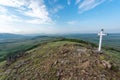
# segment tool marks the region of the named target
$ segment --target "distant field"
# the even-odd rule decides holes
[[[103,46],[117,49],[118,50],[120,50],[120,34],[109,34],[108,36],[104,36],[103,39]],[[64,35],[64,37],[69,38],[80,39],[91,42],[97,44],[99,43],[99,36],[96,34],[72,34],[68,35]]]
[[[44,42],[56,39],[56,38],[49,37],[45,36],[40,36],[36,37],[32,37],[26,38],[21,38],[17,39],[19,38],[15,39],[5,39],[0,41],[0,61],[1,61],[5,60],[8,56],[17,54],[22,53],[28,50],[37,46],[38,45],[39,45]]]

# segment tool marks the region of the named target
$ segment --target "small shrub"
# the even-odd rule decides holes
[[[111,68],[111,70],[115,71],[119,71],[119,66],[112,65]]]

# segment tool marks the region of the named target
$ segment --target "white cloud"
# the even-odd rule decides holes
[[[0,22],[5,23],[16,21],[20,21],[18,16],[12,15],[14,14],[9,13],[7,9],[1,6],[0,7],[0,11],[1,9],[0,16]],[[8,14],[9,14],[9,15],[8,16]]]
[[[44,23],[44,24],[54,24],[54,22],[50,20],[49,20],[49,22],[46,22],[46,20],[43,19],[33,19],[33,20],[27,20],[25,21],[26,23],[31,23],[31,24],[43,24]],[[50,22],[50,23],[49,23]]]
[[[0,5],[9,7],[13,7],[13,11],[17,11],[17,13],[18,13],[29,18],[28,20],[24,19],[24,17],[19,16],[18,17],[21,17],[21,21],[25,22],[30,21],[31,23],[34,19],[35,23],[35,25],[37,21],[38,23],[37,24],[44,24],[53,22],[51,18],[50,19],[49,14],[44,3],[44,0],[0,0]],[[6,16],[12,17],[13,15],[16,16],[18,15],[12,14],[14,13],[9,12],[9,15],[3,15]],[[17,19],[17,17],[16,18],[14,17],[13,19]]]
[[[7,9],[1,6],[0,7],[0,13],[2,14],[7,13]]]
[[[64,5],[59,2],[61,0],[48,0],[49,7],[49,11],[52,15],[58,12],[63,9],[64,9],[65,5]]]
[[[20,7],[25,4],[25,0],[0,0],[0,4],[3,5],[13,7]]]
[[[61,5],[58,5],[54,7],[52,11],[52,13],[56,13],[65,7]]]
[[[13,15],[10,16],[6,15],[0,15],[0,20],[1,18],[0,22],[4,23],[16,21],[22,21],[20,20],[19,20],[17,16]]]
[[[26,12],[25,13],[25,14],[30,16],[31,17],[36,18],[35,21],[39,21],[39,23],[45,22],[44,23],[52,22],[51,18],[49,17],[49,13],[47,12],[46,7],[43,3],[43,0],[39,1],[41,0],[35,0],[37,1],[32,0],[28,6],[29,9],[31,9]]]
[[[79,4],[81,1],[82,0],[76,0],[75,4]]]
[[[94,8],[105,1],[106,0],[84,0],[83,2],[79,3],[79,8],[78,6],[79,10],[79,13],[82,13],[89,10]]]
[[[67,0],[67,4],[70,5],[71,4],[71,0]]]

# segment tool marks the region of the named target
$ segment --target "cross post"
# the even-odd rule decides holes
[[[103,33],[104,29],[100,29],[102,30],[97,34],[100,36],[99,43],[98,51],[101,51],[102,41],[102,37],[106,35],[106,34]]]

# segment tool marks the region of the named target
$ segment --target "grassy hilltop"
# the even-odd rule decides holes
[[[70,39],[56,39],[58,40],[50,41],[40,44],[39,45],[24,52],[24,54],[20,55],[19,54],[15,60],[10,58],[8,62],[8,60],[3,62],[1,62],[0,73],[0,80],[43,80],[86,80],[119,80],[120,78],[120,52],[114,51],[115,50],[106,49],[102,50],[105,52],[102,54],[97,54],[95,50],[96,50],[96,45],[91,43],[80,40]],[[14,58],[16,57],[11,57]]]

